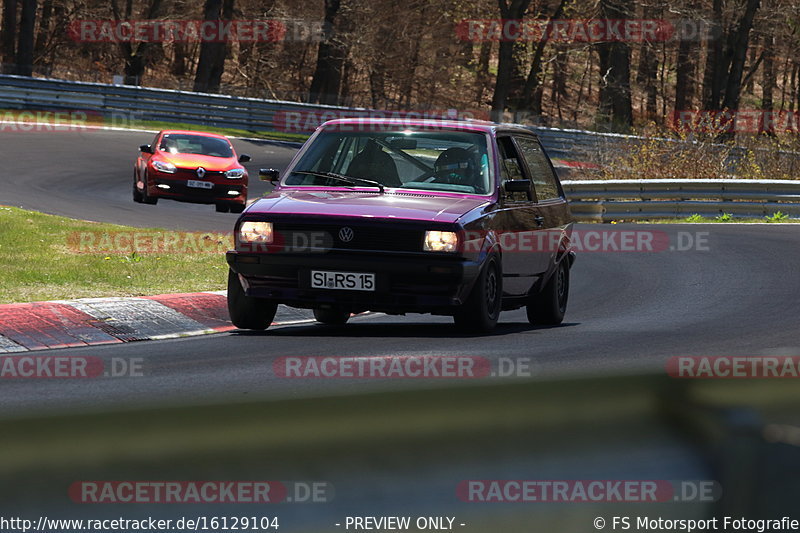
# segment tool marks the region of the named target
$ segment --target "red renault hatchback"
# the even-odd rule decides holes
[[[215,204],[217,212],[241,213],[246,206],[247,196],[248,174],[242,164],[251,160],[245,153],[238,157],[229,140],[225,136],[201,132],[170,130],[159,132],[151,145],[140,145],[140,154],[134,166],[133,200],[139,203],[156,204],[159,198],[165,198],[192,203]]]

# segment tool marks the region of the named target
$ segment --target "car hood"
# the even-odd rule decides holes
[[[207,170],[216,171],[222,171],[231,169],[233,167],[238,167],[236,157],[224,158],[192,154],[160,154],[158,160],[169,162],[179,168],[188,168],[192,169],[202,167]]]
[[[371,192],[343,191],[308,191],[288,190],[276,192],[255,202],[248,210],[248,214],[273,214],[362,217],[367,218],[388,218],[452,223],[471,210],[490,202],[484,198],[444,196],[412,192],[393,192],[382,194]]]

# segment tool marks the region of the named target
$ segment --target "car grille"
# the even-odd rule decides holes
[[[424,230],[413,228],[403,228],[359,225],[344,221],[340,223],[308,223],[282,222],[276,221],[275,226],[275,233],[287,244],[293,243],[316,242],[322,248],[337,250],[347,250],[401,252],[422,252],[422,247],[424,236]],[[346,242],[340,238],[339,233],[345,227],[352,229],[353,235],[352,240]]]
[[[178,168],[176,172],[173,175],[176,177],[188,179],[200,179],[197,175],[196,168],[189,169],[187,168]],[[206,170],[204,177],[201,179],[205,180],[222,177],[225,177],[225,172],[221,171],[212,171]]]

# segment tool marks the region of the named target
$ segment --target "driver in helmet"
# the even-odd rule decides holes
[[[476,182],[477,169],[474,158],[471,152],[463,148],[454,147],[446,150],[439,155],[434,165],[434,169],[437,182],[461,185],[470,185],[474,186]]]

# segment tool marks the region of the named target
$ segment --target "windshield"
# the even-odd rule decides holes
[[[231,145],[227,140],[219,138],[187,134],[165,134],[162,138],[159,147],[160,150],[173,154],[192,154],[228,158],[233,156],[233,151]]]
[[[340,187],[365,186],[363,181],[350,182],[324,175],[325,173],[371,181],[387,187],[476,194],[489,194],[493,182],[485,134],[455,130],[434,132],[405,129],[396,131],[356,132],[322,131],[285,180],[284,185]]]

